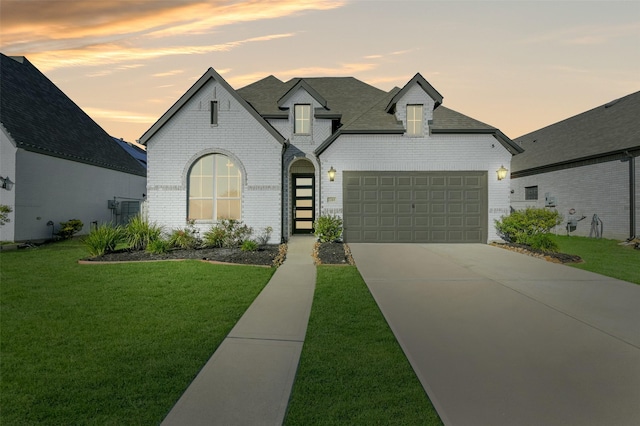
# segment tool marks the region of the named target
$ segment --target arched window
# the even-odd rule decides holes
[[[241,219],[242,176],[239,168],[227,156],[220,154],[211,154],[202,157],[192,166],[189,173],[188,216],[190,220],[198,220]]]

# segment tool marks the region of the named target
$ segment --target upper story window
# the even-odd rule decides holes
[[[411,136],[419,136],[423,135],[423,105],[407,105],[407,134]]]
[[[301,104],[299,105],[295,105],[294,110],[294,134],[310,134],[310,114],[311,106],[307,104]]]

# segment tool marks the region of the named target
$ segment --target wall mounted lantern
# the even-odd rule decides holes
[[[0,175],[0,180],[1,186],[2,188],[10,191],[15,183],[10,180],[9,176],[5,177],[1,177]]]
[[[508,170],[502,165],[497,171],[497,178],[499,181],[505,179],[507,175]]]
[[[328,176],[330,181],[333,182],[335,179],[336,170],[332,167],[328,170]]]

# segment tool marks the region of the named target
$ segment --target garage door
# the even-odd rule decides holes
[[[487,201],[487,172],[351,172],[345,171],[343,183],[344,203],[343,207],[344,223],[344,238],[346,242],[418,242],[449,243],[486,243],[488,214]]]

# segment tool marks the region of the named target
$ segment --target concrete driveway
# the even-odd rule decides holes
[[[640,425],[640,286],[486,245],[402,244],[349,244],[357,266],[439,414],[446,425]]]

